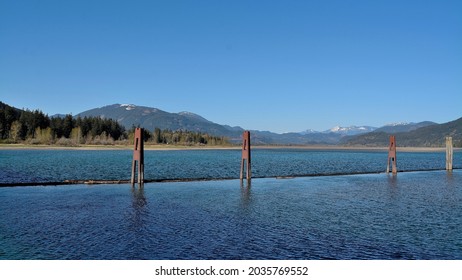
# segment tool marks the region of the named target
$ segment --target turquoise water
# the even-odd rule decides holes
[[[140,189],[125,185],[21,187],[0,187],[0,259],[462,259],[462,172],[458,170],[450,173],[442,171],[401,173],[396,176],[380,174],[296,178],[292,179],[253,179],[251,186],[241,185],[239,180],[155,183],[149,183]]]
[[[81,151],[71,150],[0,150],[0,184],[51,182],[60,182],[66,180],[130,180],[131,170],[132,151],[126,150]],[[386,170],[387,153],[383,151],[378,152],[370,151],[316,151],[300,149],[254,149],[252,153],[252,174],[254,178],[285,176],[293,176],[382,172]],[[150,180],[191,179],[226,179],[239,177],[241,150],[185,150],[181,151],[145,151],[145,179]],[[418,153],[402,152],[397,155],[398,170],[416,170],[445,169],[445,153]],[[462,152],[458,151],[454,153],[454,168],[462,168]]]

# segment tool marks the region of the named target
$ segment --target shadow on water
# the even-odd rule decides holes
[[[387,174],[387,180],[388,186],[389,198],[393,200],[391,201],[396,201],[399,197],[400,192],[398,183],[399,185],[398,175],[394,174],[395,175],[389,174]]]

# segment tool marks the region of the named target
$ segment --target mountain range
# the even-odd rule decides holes
[[[392,132],[396,137],[398,146],[415,147],[440,147],[444,145],[445,137],[449,136],[453,137],[453,143],[455,147],[462,147],[462,118],[450,122],[438,124],[427,122],[416,124],[408,124],[407,127],[415,127],[410,131],[403,131],[403,127],[398,127],[390,132],[391,127],[383,127],[386,129],[378,129],[372,132],[354,136],[349,136],[342,138],[338,143],[342,145],[353,146],[387,146],[389,142],[389,136]]]
[[[279,134],[268,131],[253,130],[251,135],[254,144],[295,145],[339,145],[352,146],[356,145],[383,146],[388,146],[388,135],[395,133],[403,146],[441,146],[445,136],[450,135],[459,137],[462,130],[462,118],[453,122],[442,124],[427,121],[416,123],[401,123],[389,124],[379,128],[368,126],[335,127],[322,132],[311,130]],[[130,104],[115,104],[89,110],[76,115],[81,117],[90,116],[99,116],[105,118],[111,118],[128,128],[135,126],[143,127],[151,131],[157,127],[161,129],[197,131],[203,132],[218,136],[227,136],[231,142],[239,142],[244,129],[240,127],[234,127],[218,124],[208,120],[199,115],[189,112],[170,113],[156,108],[147,107]]]
[[[357,126],[343,127],[337,126],[325,131],[306,130],[301,132],[296,132],[279,134],[268,131],[251,130],[252,144],[287,145],[331,145],[354,146],[371,146],[382,147],[388,145],[388,137],[392,134],[396,136],[398,141],[398,146],[411,146],[440,147],[444,145],[445,136],[453,136],[454,147],[462,147],[462,118],[456,120],[441,124],[427,121],[416,123],[396,123],[383,126],[379,128],[368,126]],[[238,126],[234,127],[218,124],[208,120],[199,115],[189,112],[170,113],[156,108],[126,104],[115,104],[89,110],[76,115],[82,117],[101,117],[115,120],[128,129],[134,126],[141,126],[152,132],[155,128],[168,129],[173,131],[180,130],[207,133],[213,136],[225,136],[233,143],[240,143],[244,128]],[[5,118],[13,113],[18,116],[24,111],[0,102],[0,133],[5,130]],[[62,117],[66,115],[55,115],[51,117]]]
[[[89,116],[99,116],[105,118],[110,118],[116,120],[127,128],[134,126],[140,126],[152,131],[157,127],[161,129],[197,131],[204,132],[214,135],[225,136],[229,138],[232,142],[239,142],[244,129],[240,127],[233,127],[226,125],[221,125],[210,121],[197,114],[189,112],[170,113],[156,108],[141,106],[130,104],[114,104],[85,111],[77,115],[82,117]],[[268,131],[264,131],[252,130],[252,139],[254,144],[281,144],[288,145],[329,144],[333,145],[338,143],[342,137],[354,135],[374,131],[376,128],[368,126],[362,126],[342,127],[338,126],[328,130],[321,132],[312,131],[308,132],[279,134]]]

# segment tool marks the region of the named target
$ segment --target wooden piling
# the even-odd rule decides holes
[[[446,137],[446,170],[453,170],[453,148],[452,137]]]
[[[243,180],[244,176],[244,166],[246,163],[246,176],[247,180],[251,180],[251,153],[250,136],[250,132],[248,131],[244,131],[243,135],[242,156],[241,161],[240,180]]]
[[[143,129],[141,128],[136,128],[135,130],[134,145],[134,149],[133,156],[132,165],[131,184],[133,185],[135,181],[136,169],[138,169],[138,184],[143,184],[144,182],[144,146]]]
[[[392,166],[392,174],[397,174],[396,154],[396,140],[395,136],[390,136],[389,142],[390,140],[388,152],[389,150],[388,156],[387,171],[386,169],[387,174],[389,173],[390,169],[390,163]]]

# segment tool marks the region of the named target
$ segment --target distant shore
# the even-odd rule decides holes
[[[70,146],[46,145],[14,144],[0,144],[0,150],[22,150],[20,149],[29,150],[131,150],[133,149],[132,145],[92,145]],[[335,150],[344,151],[348,150],[359,151],[387,151],[389,147],[379,147],[357,146],[350,147],[346,146],[320,145],[301,146],[267,145],[253,145],[252,149],[291,149],[314,150]],[[176,150],[241,150],[241,145],[229,146],[188,146],[166,145],[145,145],[145,150],[157,150],[161,151]],[[444,152],[446,148],[442,147],[397,147],[398,152]],[[462,149],[460,148],[453,148],[457,151]]]

